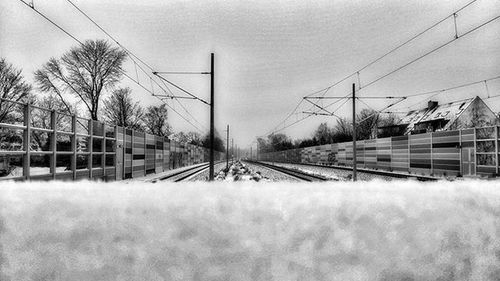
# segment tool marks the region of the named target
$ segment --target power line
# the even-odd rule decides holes
[[[385,78],[395,73],[400,70],[405,68],[410,65],[431,54],[450,44],[455,41],[466,36],[484,26],[500,18],[500,16],[497,16],[493,18],[468,31],[463,34],[457,36],[450,40],[427,52],[420,56],[401,66],[387,73],[380,77],[373,80],[365,85],[362,89],[364,89]]]
[[[139,61],[152,70],[153,70],[151,66],[143,61],[132,52],[130,51],[122,45],[112,36],[98,24],[89,16],[82,10],[70,0],[67,0],[67,1],[90,21],[96,26],[104,33],[110,38],[118,45],[128,53],[129,53],[133,56]]]
[[[377,114],[381,113],[391,107],[403,101],[405,99],[401,99],[401,100],[395,102],[387,106],[380,110],[376,111],[367,117],[357,122],[359,124],[367,120],[373,116]]]
[[[18,0],[21,2],[32,9],[34,11],[45,19],[55,26],[61,31],[77,42],[81,45],[85,45],[82,42],[69,32],[67,31],[59,25],[50,19],[44,14],[23,0]],[[125,76],[148,92],[152,94],[154,97],[154,93],[150,90],[145,87],[137,81],[136,81],[131,77],[123,70],[121,68],[120,72]],[[159,99],[187,122],[195,128],[201,132],[202,132],[200,129],[187,119],[169,105],[162,100],[161,99]],[[125,48],[123,49],[127,52]],[[123,48],[121,45],[120,46]]]
[[[392,53],[406,45],[442,23],[451,17],[455,18],[457,14],[478,0],[472,0],[460,8],[425,29],[409,39],[390,50],[384,54],[376,58],[357,70],[328,86],[307,95],[304,97],[308,97],[320,93],[324,96],[330,89],[345,81],[355,75],[359,76],[358,77],[358,84],[361,90],[360,72],[386,57]],[[302,98],[301,100],[292,113],[287,116],[283,121],[279,123],[276,127],[285,122],[295,111],[302,102],[303,100]]]
[[[165,92],[167,91],[162,88],[160,84],[149,75],[148,72],[143,69],[140,65],[135,62],[134,58],[136,59],[150,69],[155,75],[154,69],[140,58],[124,46],[116,39],[102,27],[86,13],[70,0],[66,0],[83,15],[97,27],[111,39],[120,47],[127,52],[127,53],[136,66],[138,66],[143,73],[153,82],[161,89]],[[180,90],[184,92],[189,93],[187,91],[165,79],[169,84],[171,84]],[[186,110],[186,111],[196,122],[200,124],[198,120],[190,113]],[[181,104],[179,100],[176,97],[177,103]],[[167,90],[173,95],[170,89]],[[160,101],[165,102],[161,98]],[[188,93],[191,95],[193,94]],[[195,97],[198,99],[200,98]]]
[[[41,16],[46,20],[50,22],[51,24],[55,26],[61,31],[79,43],[83,45],[83,43],[71,34],[61,27],[61,26],[54,22],[38,10],[28,3],[23,0],[18,0],[20,1]]]
[[[453,90],[470,86],[491,81],[498,79],[500,79],[500,75],[490,78],[476,81],[459,85],[442,89],[424,92],[409,95],[405,96],[409,98],[413,97],[431,94],[434,94],[406,107],[406,108],[410,108],[430,99],[447,91]]]
[[[465,5],[451,14],[440,20],[434,24],[409,39],[403,43],[392,49],[383,55],[374,60],[358,70],[358,73],[372,65],[377,62],[409,43],[416,39],[427,32],[431,30],[451,17],[455,17],[458,13],[470,5],[477,1],[478,0],[474,0],[469,2]]]
[[[280,131],[284,130],[298,123],[299,123],[312,116],[315,115],[315,114],[309,114],[304,117],[278,130],[273,130],[272,133],[269,133],[265,135],[273,134]],[[346,104],[349,99],[343,99],[344,102],[340,105],[334,110],[331,112],[333,113],[340,109],[342,106]],[[340,99],[334,102],[333,102],[326,106],[324,107],[328,107],[332,105],[341,101],[343,101]],[[333,114],[329,116],[334,116],[340,119],[340,117],[336,115]],[[315,112],[314,112],[317,116],[319,111],[319,110]]]
[[[399,67],[368,83],[358,90],[360,91],[389,76],[406,67],[427,56],[448,45],[457,40],[466,36],[488,24],[500,18],[500,16],[497,16],[475,27],[460,35],[456,35],[454,38],[439,46],[414,59],[407,63]],[[458,10],[460,11],[471,4],[476,1],[473,1],[468,4],[460,9]],[[358,73],[354,73],[348,77],[350,77]],[[452,15],[456,15],[456,12],[453,14]],[[305,98],[310,97],[309,95]],[[322,98],[320,97],[314,97],[317,98]],[[327,97],[322,97],[325,98]]]
[[[187,109],[179,100],[180,99],[176,98],[175,99],[177,102],[190,117],[204,129],[206,129],[206,127],[197,120]]]
[[[199,132],[203,132],[200,128],[195,125],[181,114],[166,102],[165,102],[157,97],[159,100],[177,114],[184,120],[199,131]],[[141,84],[140,83],[136,83],[146,91],[150,93],[154,96],[154,95],[151,91]],[[124,71],[123,74],[130,79],[135,82],[135,80],[127,74]]]
[[[163,77],[159,75],[158,76],[158,72],[153,72],[153,74],[160,78],[162,80],[163,80],[169,84],[173,86],[183,92],[187,94],[195,99],[196,99],[208,105],[210,105],[209,103],[202,99],[198,98],[198,97],[177,85],[168,80]]]
[[[420,96],[435,93],[443,92],[447,91],[461,88],[477,84],[482,83],[489,81],[495,80],[500,78],[500,75],[491,78],[485,79],[480,80],[468,83],[455,86],[447,88],[436,90],[424,92],[408,95],[405,96],[409,98],[411,97]]]
[[[153,79],[148,74],[134,59],[134,58],[152,70],[152,67],[141,59],[136,55],[120,43],[109,33],[103,28],[86,13],[70,0],[67,0],[70,4],[89,20],[112,40],[121,48],[125,51],[132,61],[134,62],[135,66],[138,66],[144,74],[145,73],[148,78]],[[154,81],[161,89],[165,91],[156,81]]]

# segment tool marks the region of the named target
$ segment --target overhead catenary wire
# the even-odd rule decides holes
[[[389,108],[390,108],[403,101],[405,99],[402,99],[400,100],[388,105],[380,110],[377,110],[368,116],[361,120],[356,123],[359,124],[367,120],[377,114],[383,113],[383,112]]]
[[[300,119],[299,119],[292,123],[280,129],[276,130],[273,131],[265,135],[275,134],[273,133],[275,133],[286,129],[296,124],[301,122],[310,117],[314,115],[313,114],[309,114],[304,117]],[[341,107],[347,103],[348,99],[344,99],[342,104],[338,106],[335,110],[332,111],[333,113],[340,109]],[[343,100],[338,100],[334,102],[333,102],[326,106],[330,106]],[[336,117],[340,119],[340,117],[336,115],[329,115]]]
[[[290,127],[303,121],[308,118],[312,116],[313,115],[306,115],[306,118],[303,118],[295,120],[294,122],[288,125],[284,125],[284,127],[279,129],[276,128],[267,132],[264,136],[268,135],[281,131]],[[347,103],[348,99],[343,99],[345,100],[339,99],[325,106],[326,107],[332,106],[334,104],[344,101],[341,105],[336,108],[336,109],[332,111],[335,112],[339,109],[346,103]]]
[[[356,75],[358,80],[358,90],[362,89],[361,88],[361,83],[360,72],[364,70],[391,54],[413,41],[434,28],[441,24],[447,20],[451,17],[456,17],[457,14],[471,5],[478,0],[472,0],[450,14],[433,24],[426,28],[422,31],[408,39],[382,55],[369,62],[363,66],[352,73],[344,77],[330,85],[324,88],[315,91],[305,96],[306,97],[321,93],[321,95],[325,95],[329,90],[350,78]],[[278,124],[275,128],[286,121],[291,115],[293,115],[299,106],[303,102],[302,98],[295,109],[282,121]]]
[[[421,103],[445,92],[475,85],[482,83],[486,83],[486,82],[495,80],[500,79],[500,75],[493,77],[476,81],[445,88],[442,89],[423,92],[407,95],[405,96],[408,98],[433,94],[433,95],[427,97],[417,102],[405,107],[406,108],[411,108]]]
[[[195,125],[184,116],[181,114],[166,102],[160,99],[163,103],[178,115],[185,121],[195,128],[200,132],[203,132],[199,127]],[[151,91],[141,84],[137,83],[137,84],[145,90],[153,95],[153,94]],[[126,72],[122,73],[127,77],[133,81],[136,81],[131,77],[126,73]]]
[[[126,48],[121,44],[110,34],[82,10],[75,4],[70,0],[66,0],[68,2],[83,15],[97,27],[111,39],[118,45],[128,53],[133,56],[139,61],[150,69],[153,70],[153,68],[148,64],[141,59],[132,52]]]
[[[135,60],[136,59],[137,60],[150,69],[153,70],[153,68],[132,52],[124,46],[115,38],[102,27],[95,21],[86,13],[70,0],[65,0],[69,3],[76,9],[85,17],[90,21],[99,29],[118,45],[118,46],[124,50],[134,63],[135,67],[139,67],[143,73],[145,73],[148,78],[153,79],[149,76],[148,72],[143,69]],[[139,81],[137,72],[137,68],[136,71],[137,81]],[[154,82],[161,88],[161,87],[155,80]]]
[[[128,54],[131,59],[134,63],[136,70],[137,79],[138,81],[137,67],[139,67],[142,72],[149,78],[151,82],[153,82],[161,89],[166,92],[158,82],[150,76],[148,72],[143,69],[134,59],[134,58],[150,69],[153,73],[153,75],[155,74],[152,66],[147,63],[128,49],[123,45],[114,37],[101,26],[86,13],[70,0],[66,0],[69,3],[90,21],[99,29],[104,33]],[[195,96],[183,89],[182,87],[175,85],[166,79],[163,79],[183,92],[187,93],[190,95]],[[188,114],[198,123],[200,122],[190,113]],[[170,89],[166,87],[171,94],[173,95]],[[181,104],[179,100],[175,97],[178,103]],[[195,98],[199,100],[205,102],[197,97]],[[202,73],[206,75],[206,72]],[[165,101],[159,99],[163,102]],[[154,89],[153,94],[154,96]],[[153,90],[153,85],[152,88]]]
[[[389,51],[376,59],[367,64],[358,70],[358,72],[360,72],[365,69],[379,61],[404,46],[436,27],[447,20],[451,17],[457,18],[456,17],[456,15],[461,11],[476,2],[478,0],[474,0],[469,2],[468,3],[452,13],[435,23],[430,26],[417,34]]]
[[[81,41],[69,32],[59,25],[53,21],[44,14],[37,9],[36,9],[23,0],[18,0],[21,2],[32,9],[34,11],[39,15],[49,22],[75,41],[79,43],[80,45],[84,45],[82,41]],[[153,93],[148,89],[142,85],[139,81],[134,80],[131,76],[126,73],[125,71],[121,70],[120,72],[126,77],[138,85],[146,91],[150,93],[154,96],[154,93]],[[200,129],[187,119],[185,117],[162,100],[160,98],[160,102],[161,101],[165,104],[173,111],[177,114],[188,123],[199,131],[202,132]],[[140,67],[140,65],[136,64],[136,65]],[[128,51],[124,49],[126,52]]]
[[[500,75],[493,77],[476,81],[463,84],[442,89],[429,91],[406,95],[405,96],[409,98],[412,97],[425,95],[435,93],[448,91],[465,87],[471,86],[473,85],[482,83],[498,79],[500,79]]]
[[[468,35],[488,24],[500,18],[500,15],[494,17],[487,21],[482,23],[467,31],[462,34],[457,36],[450,40],[416,58],[410,61],[383,75],[382,76],[371,81],[366,84],[358,90],[360,91],[393,74],[403,69],[425,57],[450,44],[455,41]],[[310,98],[307,95],[306,98]],[[320,97],[315,97],[318,98]],[[399,97],[394,97],[397,98]]]
[[[383,75],[382,76],[371,81],[365,85],[360,89],[364,89],[389,76],[403,69],[425,57],[439,50],[455,41],[464,37],[468,35],[482,27],[500,18],[500,15],[499,15],[481,24],[462,34],[442,44],[412,60]]]

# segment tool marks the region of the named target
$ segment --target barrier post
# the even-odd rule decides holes
[[[495,152],[496,172],[496,176],[498,176],[499,172],[499,146],[498,148],[499,142],[499,126],[495,126]]]
[[[25,152],[24,156],[23,167],[23,175],[27,181],[30,179],[30,147],[31,139],[30,141],[31,135],[31,121],[30,123],[31,115],[31,105],[29,104],[25,104],[24,109],[24,124],[26,128],[25,127],[23,138],[23,147]]]
[[[92,172],[93,166],[93,125],[93,121],[92,119],[88,121],[89,126],[88,124],[89,143],[89,159],[88,163],[89,175],[89,179],[92,179],[93,177],[93,170]]]
[[[103,122],[102,124],[102,127],[103,131],[101,147],[102,155],[101,159],[102,173],[103,176],[102,177],[105,181],[106,179],[106,164],[105,160],[106,156],[106,126]]]
[[[51,112],[51,130],[52,128],[51,145],[52,155],[50,171],[52,174],[52,179],[56,179],[56,162],[57,140],[56,131],[57,133],[56,127],[56,123],[57,113],[54,109]]]
[[[72,140],[72,144],[71,142],[72,148],[72,159],[71,168],[73,172],[73,180],[76,180],[77,176],[76,172],[77,164],[77,133],[76,124],[77,122],[76,115],[72,115],[72,133],[73,131]]]

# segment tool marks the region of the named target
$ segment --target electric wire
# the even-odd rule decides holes
[[[81,45],[84,45],[83,42],[78,39],[73,35],[69,32],[53,21],[44,14],[37,9],[36,9],[23,0],[18,0],[21,2],[32,9],[34,11],[39,15],[56,27],[61,31],[77,42]],[[173,108],[162,100],[160,99],[164,104],[165,104],[183,119],[188,123],[199,131],[202,132],[202,130],[195,125]],[[123,70],[120,70],[121,73],[132,81],[134,82],[148,92],[155,96],[153,92],[145,87],[138,81],[135,80]],[[141,68],[138,64],[134,62],[135,64]]]
[[[499,15],[475,27],[460,35],[458,35],[452,39],[441,45],[429,51],[418,57],[391,71],[378,78],[377,78],[366,84],[361,88],[358,90],[360,91],[393,74],[401,70],[414,63],[427,56],[448,45],[457,40],[466,36],[488,24],[500,18],[500,15]],[[461,10],[467,6],[469,5],[464,6]],[[308,97],[310,96],[305,96]]]
[[[144,70],[132,57],[132,56],[151,70],[154,75],[154,70],[151,66],[125,47],[115,38],[102,27],[86,13],[70,0],[66,0],[69,3],[90,21],[104,33],[119,46],[124,50],[125,50],[135,65],[139,67],[143,73],[161,89],[166,92],[157,81],[150,76],[147,71]],[[196,97],[182,88],[172,83],[165,79],[166,81],[174,86],[180,90],[194,97]],[[189,113],[189,114],[198,124],[199,122],[193,115]],[[195,98],[203,102],[205,102],[197,97]],[[167,90],[173,95],[170,89]],[[177,102],[180,103],[180,101],[176,98]],[[153,93],[154,96],[154,90]]]
[[[499,15],[479,25],[461,35],[450,40],[429,51],[393,70],[387,73],[380,77],[373,80],[365,85],[362,89],[366,89],[366,88],[383,79],[405,68],[410,65],[431,54],[439,50],[455,41],[468,35],[482,27],[500,18],[500,15]]]
[[[323,92],[322,95],[326,95],[327,92],[332,88],[345,81],[355,75],[357,75],[358,79],[358,86],[362,85],[361,84],[360,77],[360,72],[386,57],[416,39],[452,17],[456,17],[457,14],[478,0],[472,0],[452,13],[438,21],[394,48],[382,55],[371,61],[359,69],[352,73],[339,80],[331,85],[304,96],[307,97]],[[365,88],[394,73],[402,69],[424,57],[420,57],[393,71],[363,86]],[[497,17],[459,36],[455,36],[455,39],[450,41],[446,45],[493,21],[497,19]],[[436,51],[445,46],[441,46],[433,50],[426,55]],[[284,121],[280,122],[278,126],[282,123],[286,121],[286,118]],[[357,89],[361,90],[362,86]],[[288,115],[293,115],[294,111],[292,113]],[[299,104],[302,103],[302,99]]]
[[[500,79],[500,75],[493,77],[489,78],[463,84],[455,86],[442,89],[424,92],[408,95],[405,96],[408,98],[415,97],[424,95],[433,94],[435,94],[430,96],[429,96],[417,102],[405,107],[406,108],[411,108],[424,102],[425,101],[430,99],[445,92],[470,86],[495,80]]]

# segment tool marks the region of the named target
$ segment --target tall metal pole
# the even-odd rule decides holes
[[[215,143],[214,136],[214,53],[211,53],[211,69],[210,73],[211,81],[211,91],[210,96],[211,94],[210,107],[210,150],[209,171],[209,181],[213,181],[214,179],[214,141]]]
[[[227,133],[226,146],[226,170],[228,170],[229,166],[228,167],[229,161],[229,125],[227,125],[227,131],[226,129]]]
[[[234,161],[234,140],[232,137],[231,142],[231,157],[233,163]]]
[[[357,168],[356,149],[356,115],[355,102],[356,104],[355,97],[355,85],[353,82],[352,87],[352,102],[353,110],[352,108],[353,119],[352,123],[353,129],[353,169],[352,180],[355,181],[357,180]]]

